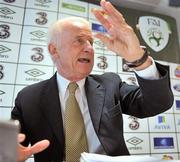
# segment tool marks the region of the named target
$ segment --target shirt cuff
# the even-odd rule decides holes
[[[142,78],[151,80],[155,80],[160,78],[160,75],[155,64],[155,62],[151,56],[152,64],[153,65],[151,65],[145,69],[141,70],[134,70],[137,75]]]

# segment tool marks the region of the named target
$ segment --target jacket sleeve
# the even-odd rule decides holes
[[[20,97],[21,98],[19,94],[18,94],[17,98],[15,100],[15,105],[12,111],[11,112],[11,119],[16,120],[18,120],[20,124],[20,128],[18,129],[20,129],[20,133],[22,133],[26,135],[26,137],[24,141],[23,143],[22,141],[22,145],[27,146],[28,146],[29,142],[29,139],[27,135],[28,134],[25,126],[24,125],[23,114],[21,106],[21,101]]]
[[[157,115],[158,114],[168,110],[172,106],[173,102],[173,94],[171,90],[169,74],[169,67],[156,63],[156,65],[161,77],[157,80],[150,80],[144,79],[136,75],[139,84],[139,88],[132,87],[123,82],[121,86],[120,87],[120,93],[122,101],[122,109],[123,113],[141,118]]]

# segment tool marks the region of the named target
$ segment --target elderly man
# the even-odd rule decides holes
[[[138,82],[140,87],[129,85],[121,81],[120,77],[114,73],[106,73],[102,75],[89,75],[92,70],[94,62],[93,35],[88,22],[81,18],[69,17],[56,22],[49,28],[49,35],[48,50],[57,69],[57,73],[50,79],[27,87],[20,92],[17,96],[14,109],[12,111],[12,118],[20,121],[21,127],[21,132],[27,136],[19,135],[19,142],[23,142],[19,146],[19,161],[23,161],[33,154],[36,162],[59,162],[64,160],[68,162],[75,162],[79,161],[80,153],[85,151],[88,152],[104,154],[115,156],[120,155],[129,155],[123,136],[123,124],[122,113],[142,118],[156,115],[169,109],[173,102],[173,96],[170,87],[168,72],[167,68],[154,62],[152,58],[148,55],[146,49],[142,48],[133,30],[125,21],[122,15],[113,7],[111,3],[101,0],[100,4],[103,10],[95,9],[92,11],[96,17],[108,32],[109,36],[101,33],[94,35],[101,40],[108,48],[127,61],[127,65],[134,68]],[[27,147],[30,142],[31,146]]]

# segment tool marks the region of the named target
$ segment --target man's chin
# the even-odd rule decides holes
[[[78,73],[80,74],[76,76],[80,76],[78,77],[82,79],[79,80],[86,78],[91,72],[92,71],[88,71],[84,72]]]

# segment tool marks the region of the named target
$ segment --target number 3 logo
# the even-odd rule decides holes
[[[4,24],[0,25],[0,39],[5,39],[9,37],[10,36],[10,32],[9,31],[10,27],[7,25]]]
[[[0,64],[0,78],[1,80],[4,76],[4,73],[2,72],[3,68],[2,64],[1,66]]]
[[[105,56],[99,56],[98,59],[100,59],[100,62],[97,64],[98,68],[105,70],[108,66],[107,59]]]

